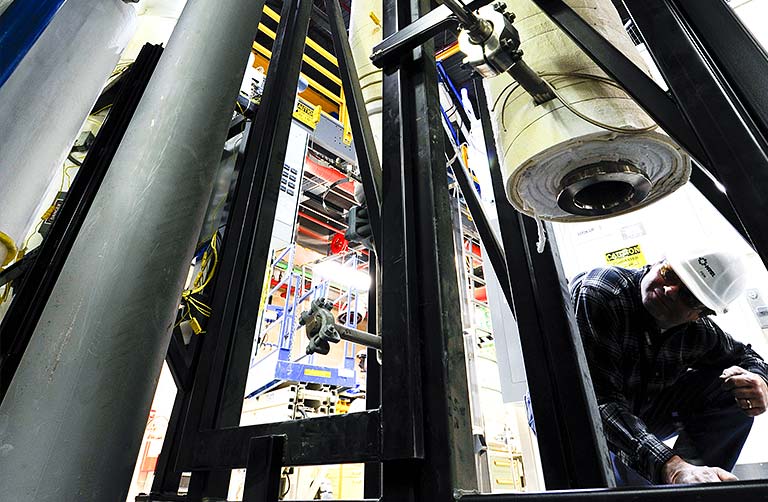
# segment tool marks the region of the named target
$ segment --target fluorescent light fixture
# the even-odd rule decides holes
[[[337,284],[360,291],[366,291],[370,288],[371,282],[370,277],[368,273],[335,261],[325,261],[314,266],[312,270],[313,276],[328,280]]]

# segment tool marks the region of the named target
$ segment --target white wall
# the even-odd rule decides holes
[[[692,249],[711,246],[722,246],[744,255],[749,263],[749,287],[759,289],[763,299],[768,299],[768,273],[760,260],[735,230],[693,186],[688,184],[683,189],[648,207],[629,214],[589,223],[554,224],[554,228],[566,277],[571,278],[579,272],[606,265],[605,253],[629,246],[639,244],[647,263],[653,263],[663,258],[668,250],[675,248]],[[716,322],[736,339],[753,345],[754,349],[764,357],[768,357],[768,330],[761,330],[757,321],[750,308],[746,296],[736,301],[727,314],[714,317]],[[754,429],[737,463],[768,462],[768,416],[764,415],[756,418]]]

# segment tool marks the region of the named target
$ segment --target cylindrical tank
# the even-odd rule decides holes
[[[525,61],[554,87],[562,99],[588,118],[611,127],[645,131],[617,132],[588,122],[571,111],[557,98],[536,107],[531,97],[506,74],[485,80],[508,197],[515,207],[532,216],[555,221],[584,221],[632,211],[672,192],[687,182],[690,172],[690,159],[682,149],[658,128],[653,129],[653,121],[625,92],[609,81],[605,73],[541,11],[529,0],[506,0],[507,10],[515,14],[514,25],[519,32]],[[566,3],[648,74],[648,69],[622,25],[620,18],[610,0],[567,0]]]
[[[201,226],[252,41],[256,35],[261,3],[250,0],[189,0],[136,110],[57,281],[0,408],[0,491],[2,500],[67,501],[125,501],[160,370],[166,354],[179,301]]]
[[[382,14],[382,0],[358,0],[351,3],[350,23],[349,30],[350,45],[367,110],[378,155],[380,160],[382,155],[382,70],[373,65],[370,59],[374,46],[381,42],[383,33],[381,24]]]
[[[13,243],[21,243],[36,216],[35,212],[53,178],[58,176],[77,135],[135,28],[135,10],[120,0],[106,0],[94,3],[88,0],[67,0],[0,90],[0,116],[3,122],[0,138],[0,265],[13,259]]]

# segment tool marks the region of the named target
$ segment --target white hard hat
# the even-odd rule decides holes
[[[726,314],[728,305],[744,293],[747,281],[746,267],[742,258],[734,253],[723,251],[706,251],[667,258],[667,262],[685,285],[701,303],[718,314]]]

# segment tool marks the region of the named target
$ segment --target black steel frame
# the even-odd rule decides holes
[[[22,259],[26,264],[16,280],[22,284],[16,290],[11,304],[0,325],[0,402],[4,396],[46,304],[83,222],[154,70],[162,52],[162,47],[148,44],[143,47],[132,66],[124,75],[119,89],[115,95],[111,110],[76,176],[51,228],[36,252]]]
[[[284,154],[293,96],[279,95],[276,82],[295,81],[309,12],[306,0],[286,0],[263,102],[250,133],[222,253],[222,265],[214,288],[213,311],[191,395],[176,403],[183,412],[184,429],[175,451],[167,455],[166,464],[194,472],[189,500],[226,495],[227,469],[248,467],[251,482],[270,472],[262,488],[276,486],[280,466],[369,461],[371,481],[365,495],[376,497],[380,481],[382,501],[454,500],[454,489],[473,490],[474,483],[469,414],[448,199],[443,140],[432,47],[426,36],[454,21],[435,15],[424,17],[430,7],[428,0],[384,0],[384,28],[390,50],[377,60],[388,65],[384,83],[384,150],[393,154],[384,158],[379,182],[365,119],[352,121],[362,169],[368,199],[381,202],[378,253],[382,316],[379,328],[384,344],[380,407],[364,413],[237,428],[261,285],[277,190],[276,175]],[[582,349],[568,304],[568,293],[554,245],[541,255],[535,251],[536,229],[534,221],[517,213],[506,201],[482,89],[478,89],[505,256],[493,265],[498,276],[510,286],[512,305],[520,330],[547,488],[607,487],[613,482]],[[765,104],[751,96],[748,75],[762,65],[722,64],[724,43],[745,40],[737,23],[725,23],[727,33],[700,33],[705,23],[695,2],[660,0],[647,7],[626,1],[642,30],[644,14],[669,29],[654,31],[646,26],[644,34],[653,44],[696,55],[709,67],[708,75],[696,64],[704,91],[685,100],[680,96],[685,82],[681,65],[663,68],[675,95],[671,99],[559,0],[534,0],[698,160],[710,167],[735,146],[750,146],[748,159],[762,162]],[[461,500],[544,500],[597,499],[658,500],[672,496],[707,501],[733,495],[768,500],[765,482],[738,483],[677,488],[579,490],[507,495],[462,495]],[[721,138],[727,145],[720,152],[698,122],[702,107],[727,111],[742,124]],[[360,116],[364,107],[342,36],[334,36],[347,95]],[[708,181],[699,187],[733,224],[742,227],[728,200]],[[738,186],[739,162],[715,170],[726,187]],[[743,218],[758,252],[766,249],[754,219]],[[331,30],[340,33],[336,0],[329,0]],[[761,207],[767,200],[752,193],[745,204]],[[748,172],[762,189],[766,171]],[[464,186],[464,197],[471,201],[476,196],[470,186]],[[383,480],[377,478],[379,462],[383,467]],[[734,204],[742,217],[743,205]]]
[[[239,177],[231,199],[231,209],[223,240],[219,268],[210,301],[214,313],[209,322],[197,362],[192,361],[195,375],[191,390],[180,386],[167,438],[158,462],[158,471],[151,500],[174,500],[182,470],[193,470],[187,500],[200,500],[204,497],[226,497],[229,480],[229,469],[246,467],[248,486],[262,474],[263,466],[253,471],[260,445],[281,443],[272,450],[271,471],[271,487],[279,480],[279,466],[380,460],[380,415],[378,409],[363,413],[244,427],[238,427],[261,293],[277,199],[279,179],[287,144],[294,101],[293,92],[285,92],[285,82],[297,82],[312,5],[312,0],[285,0],[261,105],[248,133],[244,156],[239,159]],[[367,121],[360,121],[357,115],[351,126],[356,138],[369,138],[359,141],[358,155],[369,200],[379,200],[380,170]],[[345,88],[350,104],[358,110],[364,109],[358,81],[347,74],[345,80],[354,82],[355,88]],[[169,352],[180,365],[189,365],[191,356],[181,348],[173,346]],[[341,16],[334,0],[331,19],[338,29]],[[346,46],[336,50],[352,60],[347,41],[342,39]],[[341,70],[348,72],[353,66],[348,63]],[[374,204],[373,215],[378,216],[378,204]]]

